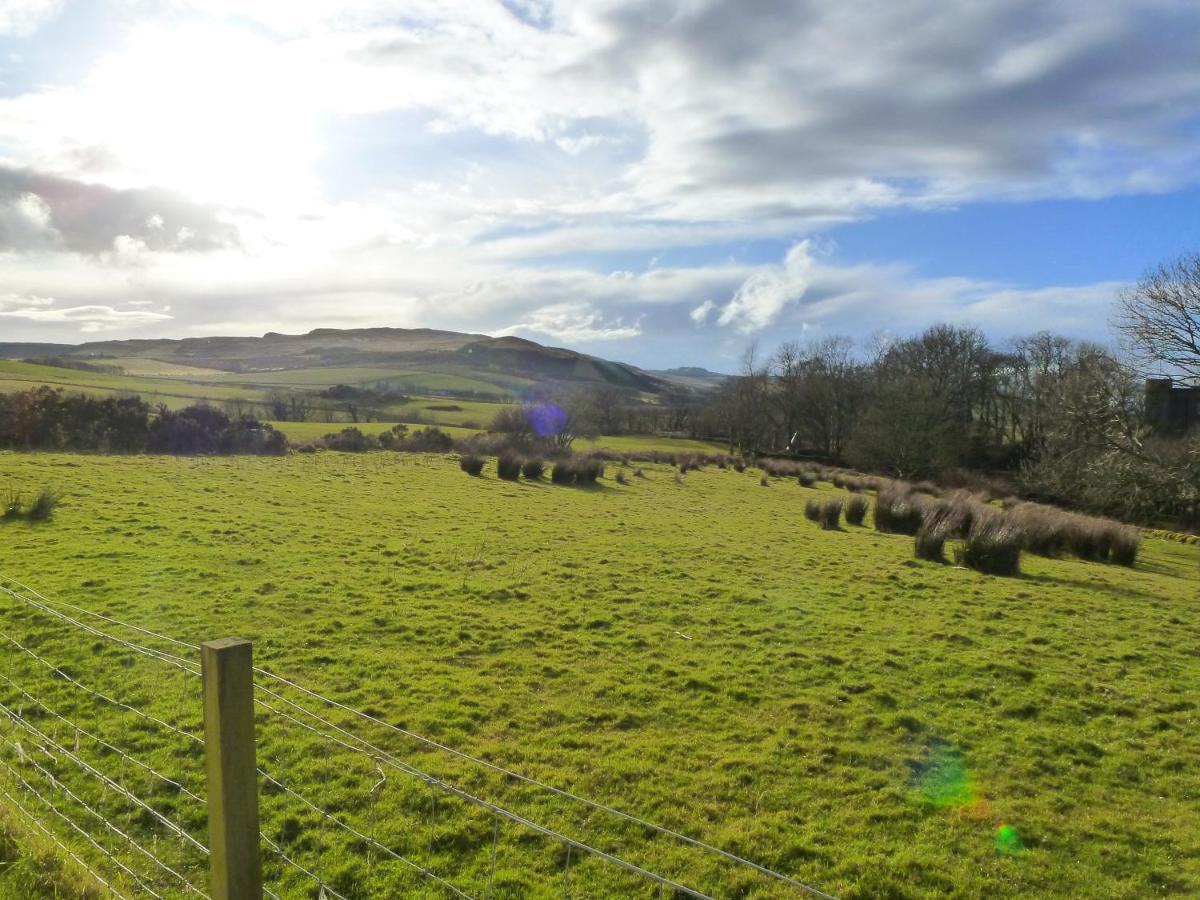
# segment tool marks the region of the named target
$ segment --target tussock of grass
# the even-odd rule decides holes
[[[879,485],[876,498],[875,515],[875,529],[882,532],[910,535],[915,535],[921,525],[928,502],[926,498],[913,493],[907,483],[899,481],[885,481]]]
[[[820,520],[821,508],[821,501],[814,499],[810,499],[805,502],[804,511],[805,518],[813,522],[817,522]]]
[[[525,460],[521,470],[523,477],[528,480],[535,481],[541,479],[545,470],[545,463],[541,458],[533,457]]]
[[[1016,525],[1001,511],[989,506],[982,506],[977,512],[958,553],[958,560],[961,564],[986,574],[1009,576],[1017,576],[1020,572],[1020,558],[1022,543],[1020,532]]]
[[[482,457],[471,454],[465,454],[460,457],[459,465],[461,469],[468,474],[474,476],[480,476],[484,467],[485,461]]]
[[[856,494],[847,500],[845,510],[845,516],[847,524],[861,527],[864,523],[866,515],[870,507],[870,502],[868,498],[864,496]]]
[[[499,457],[497,461],[497,474],[500,479],[511,481],[518,481],[522,472],[523,460],[516,456],[506,454]]]
[[[823,529],[828,530],[837,530],[840,525],[840,520],[844,504],[844,501],[840,499],[826,499],[820,504],[819,513],[819,521]]]

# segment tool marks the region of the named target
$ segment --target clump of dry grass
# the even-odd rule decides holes
[[[820,518],[821,502],[816,499],[811,499],[805,502],[804,512],[805,518],[813,522],[818,522]]]
[[[60,501],[58,493],[52,488],[46,486],[34,499],[25,512],[26,517],[31,521],[45,521],[51,518]]]
[[[627,485],[630,483],[628,478],[626,475],[624,470],[619,470],[616,475],[615,478],[616,483],[623,485]]]
[[[639,478],[646,478],[646,477],[642,469],[639,467],[634,469],[633,476]]]
[[[865,518],[870,506],[870,501],[866,497],[856,493],[847,500],[845,508],[845,516],[847,524],[851,525],[860,526],[864,525]]]
[[[499,457],[497,461],[497,473],[499,478],[510,481],[518,481],[521,474],[523,461],[519,458],[515,456],[506,454]]]
[[[928,501],[919,495],[913,494],[908,484],[900,481],[886,481],[881,483],[877,491],[875,510],[875,529],[881,532],[914,535],[920,527]]]
[[[981,505],[974,516],[969,530],[956,556],[961,564],[986,574],[1014,576],[1019,575],[1022,538],[1019,529],[1010,518],[1001,511],[992,507]]]
[[[544,474],[545,468],[545,462],[540,458],[535,458],[525,459],[521,469],[523,477],[528,480],[540,480]]]
[[[816,484],[817,478],[817,473],[811,470],[801,469],[797,475],[799,486],[811,488]]]
[[[769,475],[763,474],[760,479],[760,485],[765,487],[769,487],[770,483],[768,476]]]
[[[835,530],[839,529],[841,516],[844,505],[844,501],[840,499],[826,499],[820,504],[819,515],[819,521],[823,529],[828,530]]]
[[[472,454],[463,454],[460,458],[460,468],[465,472],[473,476],[479,476],[484,468],[485,461],[482,457]]]

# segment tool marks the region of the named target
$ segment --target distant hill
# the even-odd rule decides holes
[[[679,367],[665,370],[651,370],[649,374],[675,385],[689,389],[701,391],[715,389],[730,376],[721,373],[717,373],[700,367]]]
[[[71,351],[78,349],[76,345],[45,343],[0,343],[0,359],[22,359],[30,357],[46,357],[62,355]]]
[[[0,355],[12,347],[10,358],[59,357],[99,363],[106,361],[153,360],[167,365],[236,373],[249,377],[302,369],[365,367],[392,369],[404,374],[427,373],[468,378],[491,385],[502,392],[517,393],[533,385],[605,384],[653,395],[689,393],[710,389],[723,377],[699,368],[657,373],[563,348],[550,347],[518,337],[500,337],[427,329],[370,328],[362,329],[319,329],[295,336],[271,332],[259,337],[211,337],[176,339],[102,341],[74,345],[0,344]]]

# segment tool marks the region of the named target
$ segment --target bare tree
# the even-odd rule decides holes
[[[1145,361],[1169,366],[1193,378],[1200,378],[1200,253],[1193,253],[1159,265],[1141,278],[1136,286],[1121,295],[1115,324],[1123,332],[1132,350]]]

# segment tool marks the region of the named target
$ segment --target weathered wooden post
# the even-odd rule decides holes
[[[210,864],[210,893],[213,900],[259,900],[263,897],[259,837],[258,792],[254,722],[252,644],[236,637],[205,642],[201,647],[205,741],[206,750]]]

